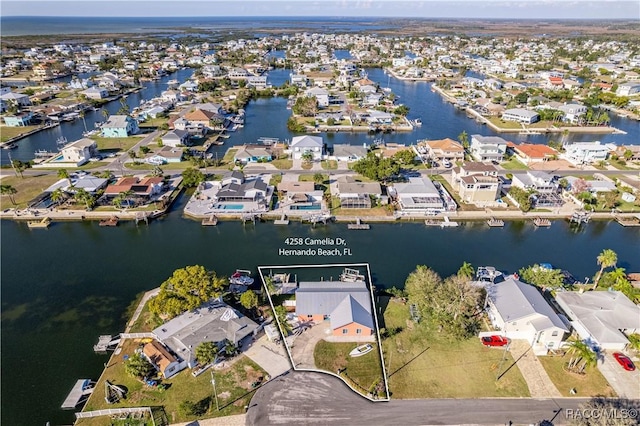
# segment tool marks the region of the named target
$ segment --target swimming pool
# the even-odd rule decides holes
[[[312,204],[310,205],[298,205],[300,206],[293,205],[289,208],[292,210],[321,210],[321,205],[319,204]]]
[[[244,207],[244,205],[240,204],[229,204],[225,205],[221,205],[219,208],[226,210],[242,210]]]

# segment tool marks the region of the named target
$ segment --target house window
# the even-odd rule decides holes
[[[356,329],[356,334],[362,334],[362,329]]]
[[[342,330],[342,334],[348,334],[348,329],[344,328]]]
[[[552,332],[552,336],[558,336],[558,331],[557,330]]]

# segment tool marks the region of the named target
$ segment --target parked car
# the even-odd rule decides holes
[[[634,371],[636,367],[631,359],[622,353],[617,352],[613,354],[613,356],[616,360],[625,370],[630,371]]]
[[[505,337],[496,335],[491,335],[493,336],[486,336],[481,338],[481,341],[483,345],[488,346],[504,346],[508,344],[509,343],[509,339]]]

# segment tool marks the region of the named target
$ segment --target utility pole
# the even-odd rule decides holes
[[[213,375],[213,371],[212,370],[210,371],[211,375],[211,382],[213,387],[217,411],[219,411],[219,405],[217,393],[216,384],[215,379]]]

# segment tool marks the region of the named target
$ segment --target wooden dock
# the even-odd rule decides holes
[[[551,226],[551,222],[550,220],[546,218],[536,217],[533,221],[534,225],[537,227],[549,227]]]
[[[45,217],[40,220],[36,220],[30,221],[27,222],[27,226],[32,229],[43,229],[48,228],[51,222],[51,218]]]
[[[289,224],[289,220],[287,219],[285,214],[283,212],[280,219],[276,219],[274,222],[275,225],[287,225]]]
[[[628,217],[616,216],[615,220],[621,225],[624,227],[635,227],[640,226],[640,215],[636,215],[632,217]]]
[[[216,226],[218,222],[218,218],[213,214],[212,215],[202,220],[202,226]]]
[[[370,225],[362,223],[361,219],[357,217],[356,222],[357,223],[351,223],[347,225],[348,229],[357,230],[366,230],[370,229]]]
[[[491,217],[487,222],[488,226],[491,227],[504,227],[504,222],[502,219],[498,219],[494,217]]]
[[[89,379],[78,379],[75,384],[61,406],[62,409],[71,410],[76,408],[80,404],[86,401],[94,390],[95,382]]]
[[[93,348],[95,353],[105,353],[110,350],[117,346],[121,339],[120,335],[115,336],[107,335],[100,335],[98,342]]]
[[[107,219],[100,220],[99,225],[99,226],[104,227],[114,227],[118,225],[119,219],[117,216],[113,216]]]

